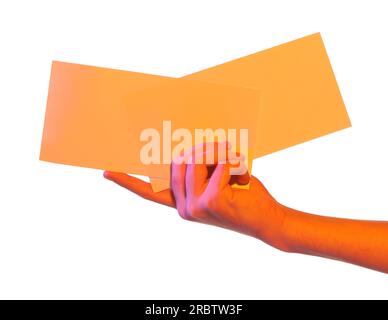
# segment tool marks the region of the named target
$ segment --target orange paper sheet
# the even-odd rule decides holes
[[[160,134],[161,141],[163,141],[163,120],[171,121],[172,130],[183,128],[191,130],[209,128],[213,130],[220,128],[227,129],[232,128],[237,130],[247,128],[250,132],[249,147],[252,151],[257,148],[256,142],[260,101],[260,93],[254,89],[183,79],[179,79],[59,62],[53,62],[42,143],[40,159],[58,163],[123,172],[169,179],[169,163],[145,165],[140,158],[140,151],[146,142],[140,141],[140,134],[145,129],[156,129]]]
[[[254,151],[253,157],[257,158],[318,137],[349,127],[351,124],[344,104],[320,34],[317,33],[232,61],[189,75],[183,78],[258,89],[262,92],[262,102],[263,106],[259,116],[258,139],[258,147]],[[151,182],[155,191],[167,188],[169,182],[151,177]]]

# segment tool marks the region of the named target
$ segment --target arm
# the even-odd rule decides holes
[[[218,163],[212,171],[205,164],[177,164],[173,161],[171,169],[171,189],[156,193],[152,191],[150,184],[136,178],[123,173],[105,172],[104,177],[149,200],[176,208],[180,216],[187,220],[214,225],[220,227],[229,229],[255,237],[283,251],[313,255],[340,260],[388,273],[388,222],[361,221],[326,217],[301,212],[281,205],[274,199],[258,179],[244,175],[234,177],[230,175],[230,166],[228,162]],[[241,184],[250,182],[250,190],[233,189],[230,184],[234,180]]]
[[[329,258],[340,260],[384,272],[388,273],[388,222],[378,221],[367,221],[344,219],[314,215],[302,212],[279,205],[280,209],[284,212],[283,232],[282,237],[287,246],[287,251],[291,252],[314,255]]]

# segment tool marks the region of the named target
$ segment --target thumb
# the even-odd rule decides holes
[[[122,173],[117,172],[105,171],[104,173],[104,177],[109,180],[114,182],[119,185],[140,196],[148,200],[154,201],[167,206],[175,207],[175,199],[173,198],[171,190],[169,189],[154,193],[150,184],[132,176]]]

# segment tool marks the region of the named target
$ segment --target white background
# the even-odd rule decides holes
[[[100,171],[46,163],[38,161],[49,78],[52,59],[177,77],[316,32],[321,32],[352,122],[352,128],[255,160],[254,171],[279,201],[289,206],[314,213],[352,218],[388,220],[388,153],[387,149],[388,121],[387,75],[388,71],[388,9],[385,1],[174,1],[36,1],[1,1],[0,6],[0,137],[1,144],[0,211],[0,298],[280,298],[388,298],[388,277],[384,274],[339,262],[312,257],[282,253],[254,239],[232,232],[181,220],[174,210],[143,200],[103,179]]]

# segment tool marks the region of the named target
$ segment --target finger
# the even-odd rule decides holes
[[[178,159],[174,159],[171,164],[171,178],[170,176],[171,189],[176,202],[176,207],[180,216],[184,218],[185,210],[186,193],[185,186],[186,164],[182,162]]]
[[[218,155],[215,158],[215,163],[224,163],[228,161],[230,165],[230,172],[231,176],[229,184],[233,184],[236,183],[241,185],[245,185],[249,183],[250,179],[250,175],[246,165],[244,161],[246,157],[237,152],[228,152],[225,159]],[[216,164],[208,168],[208,178],[210,178],[216,168]]]
[[[218,163],[212,175],[209,180],[209,182],[207,186],[206,191],[208,190],[212,192],[218,191],[222,190],[226,188],[232,188],[229,184],[231,178],[230,171],[230,165],[227,161],[227,163]]]
[[[211,142],[203,143],[199,144],[184,152],[184,154],[180,156],[175,158],[174,161],[179,164],[186,163],[184,164],[195,163],[200,164],[204,163],[208,165],[212,165],[216,163],[217,159],[221,158],[224,160],[228,157],[228,153],[231,148],[231,144],[226,141],[224,142]]]
[[[195,163],[200,164],[213,165],[221,161],[226,161],[228,157],[232,154],[230,150],[232,146],[229,142],[226,141],[222,142],[210,142],[198,145],[192,150],[195,154]]]
[[[176,202],[176,206],[179,214],[185,219],[186,197],[187,193],[186,180],[187,164],[193,162],[193,154],[195,154],[195,150],[202,150],[204,146],[202,145],[198,145],[185,152],[181,155],[173,159],[171,165],[171,179],[170,177],[171,184],[171,188]]]
[[[247,185],[250,181],[250,174],[247,172],[241,175],[231,175],[230,182],[228,183],[232,184]]]
[[[193,148],[187,165],[186,172],[186,193],[187,197],[198,196],[205,190],[208,174],[208,170],[207,165],[213,165],[218,162],[221,158],[226,159],[230,145],[228,142],[211,142],[207,143],[198,145]]]
[[[105,171],[104,176],[106,179],[110,180],[134,193],[146,199],[165,205],[172,207],[175,207],[175,202],[171,190],[164,190],[160,192],[153,192],[152,188],[150,184],[132,176],[122,173],[117,172]]]
[[[243,160],[239,160],[239,163],[231,164],[230,169],[231,178],[230,180],[230,184],[232,184],[236,183],[240,185],[245,185],[249,183],[250,181],[250,175],[245,164]]]
[[[200,195],[204,189],[206,185],[206,183],[208,172],[206,165],[207,164],[198,164],[192,163],[187,165],[186,178],[186,189],[187,197],[193,197]]]

